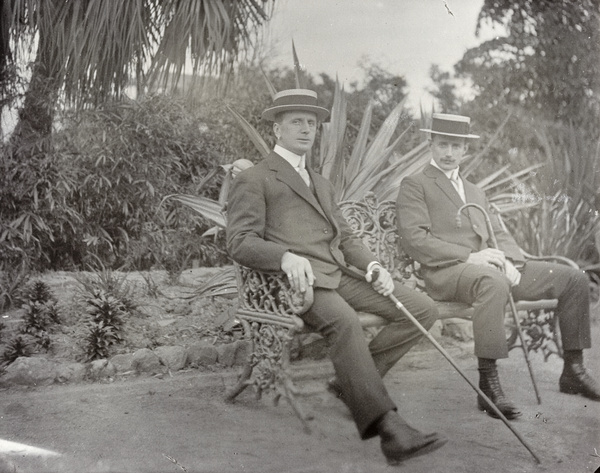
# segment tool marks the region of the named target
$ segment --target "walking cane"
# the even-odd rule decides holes
[[[528,355],[528,351],[522,331],[518,314],[512,294],[512,292],[509,292],[509,304],[524,355],[538,404],[541,404],[541,397],[538,390],[533,371]],[[469,207],[473,207],[482,212],[485,219],[488,232],[490,236],[493,248],[498,249],[498,245],[496,237],[494,233],[491,221],[487,212],[482,206],[472,203],[467,203],[460,207],[457,213],[456,223],[459,228],[461,225],[461,220],[460,216],[463,210]]]
[[[509,422],[506,418],[493,402],[485,394],[482,390],[471,381],[441,345],[437,341],[393,294],[390,294],[389,297],[396,306],[419,330],[438,350],[475,391],[484,399],[489,406],[518,439],[534,458],[539,465],[541,461],[528,444]],[[372,272],[373,281],[377,280],[379,273],[377,269]]]

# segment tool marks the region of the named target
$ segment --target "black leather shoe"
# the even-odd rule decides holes
[[[417,430],[411,427],[400,417],[396,411],[391,410],[384,415],[378,423],[377,428],[381,441],[381,449],[390,465],[396,465],[405,460],[434,451],[446,444],[448,439],[436,433],[424,434]]]
[[[338,398],[342,398],[342,392],[341,388],[337,379],[337,377],[333,376],[335,377],[330,378],[327,383],[327,390],[336,397]]]
[[[521,413],[515,405],[507,399],[501,387],[497,371],[498,370],[494,369],[493,370],[484,372],[480,371],[480,376],[479,387],[483,392],[494,404],[505,417],[510,420],[520,417]],[[486,412],[490,416],[494,418],[500,418],[496,413],[479,394],[477,398],[479,410]]]
[[[570,394],[580,394],[587,398],[598,401],[600,398],[600,387],[596,381],[589,375],[584,367],[581,363],[577,363],[565,368],[559,380],[559,388],[560,392]]]

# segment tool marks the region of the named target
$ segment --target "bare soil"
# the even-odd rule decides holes
[[[236,297],[198,297],[197,290],[213,276],[223,271],[223,268],[198,268],[184,271],[174,282],[165,271],[122,273],[118,272],[100,273],[81,272],[77,273],[61,272],[46,273],[30,279],[29,285],[37,281],[45,282],[56,299],[61,323],[50,327],[48,332],[51,342],[49,348],[45,349],[33,343],[35,337],[27,335],[33,355],[60,362],[87,361],[87,343],[85,339],[89,331],[89,320],[87,299],[92,296],[91,290],[104,289],[108,286],[115,287],[120,299],[132,308],[120,316],[123,321],[122,332],[122,341],[111,346],[109,356],[132,352],[141,348],[154,348],[158,346],[185,345],[202,339],[214,344],[227,343],[242,335],[231,322],[235,313]],[[22,331],[24,311],[18,307],[3,314],[1,320],[6,327],[3,331],[0,348]]]
[[[595,472],[600,466],[600,403],[558,392],[558,381],[563,361],[552,355],[546,362],[539,353],[531,356],[543,404],[537,405],[522,353],[516,348],[499,365],[505,391],[523,411],[523,417],[511,423],[541,461],[540,465],[503,423],[477,411],[475,391],[425,339],[397,364],[384,380],[402,415],[417,429],[442,432],[450,439],[447,445],[434,453],[408,461],[400,467],[387,466],[376,439],[361,442],[344,404],[323,388],[332,368],[327,362],[299,362],[294,367],[304,406],[313,416],[309,435],[284,400],[276,407],[268,395],[257,401],[249,388],[232,405],[223,402],[223,390],[234,383],[238,369],[220,369],[213,373],[194,369],[176,373],[171,377],[118,379],[105,383],[3,389],[0,411],[0,438],[58,452],[58,456],[30,456],[23,454],[0,454],[0,472],[341,472],[345,473],[403,471],[412,472],[541,472],[556,473]],[[140,315],[140,326],[159,326],[153,340],[164,340],[174,345],[201,337],[220,336],[218,330],[208,329],[208,322],[227,317],[213,312],[230,310],[228,301],[218,310],[212,305],[187,308],[191,303],[165,298],[173,304],[171,312],[167,312],[160,299],[149,298],[146,305],[160,307]],[[443,339],[443,345],[471,380],[478,380],[471,343]],[[595,377],[600,380],[600,343],[585,352],[586,364]],[[207,276],[197,271],[183,276],[181,289],[171,289],[175,295]],[[67,293],[74,287],[69,275],[59,273],[52,284]],[[595,313],[592,340],[598,341],[600,325]],[[60,348],[54,355],[67,357],[78,352]],[[129,345],[148,343],[145,335]]]

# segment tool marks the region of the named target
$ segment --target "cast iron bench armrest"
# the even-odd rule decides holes
[[[572,260],[566,257],[556,255],[542,256],[538,256],[532,255],[528,253],[523,250],[521,250],[523,254],[527,260],[555,262],[563,264],[570,266],[575,269],[579,269],[579,265]]]
[[[282,271],[272,272],[266,272],[253,269],[234,263],[237,282],[239,301],[238,314],[249,320],[275,323],[283,326],[294,327],[299,330],[303,329],[304,323],[298,316],[307,311],[313,303],[313,290],[310,286],[304,295],[291,289],[287,276]]]

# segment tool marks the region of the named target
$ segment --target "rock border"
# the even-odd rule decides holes
[[[215,346],[207,342],[196,342],[186,347],[180,346],[160,346],[152,350],[147,348],[139,349],[132,353],[115,355],[109,359],[100,359],[86,363],[53,361],[42,356],[20,357],[6,367],[0,379],[0,387],[18,386],[47,386],[53,384],[78,383],[88,381],[95,382],[109,380],[114,377],[131,375],[140,376],[146,375],[159,377],[188,368],[210,367],[216,365],[225,368],[244,365],[251,351],[251,342],[247,340],[237,340],[230,343]]]

